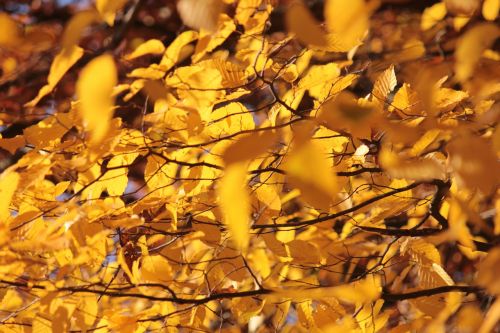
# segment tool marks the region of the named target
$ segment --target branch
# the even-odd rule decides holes
[[[444,293],[451,292],[479,293],[484,292],[482,288],[475,286],[470,286],[452,285],[450,286],[444,286],[428,289],[420,290],[412,292],[404,293],[394,294],[387,292],[382,292],[382,298],[386,301],[398,301],[418,298],[431,296]]]
[[[268,225],[270,224],[257,224],[250,227],[253,229],[280,228],[283,227],[296,227],[313,225],[322,222],[337,218],[354,212],[371,204],[396,194],[410,190],[419,186],[426,182],[416,182],[401,188],[395,189],[385,193],[378,196],[373,197],[350,208],[337,213],[331,214],[313,219],[303,221],[295,222],[291,222],[280,224]]]

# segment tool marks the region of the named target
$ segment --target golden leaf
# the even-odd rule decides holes
[[[249,135],[241,138],[232,144],[224,151],[223,158],[226,164],[227,165],[253,159],[263,154],[274,145],[277,138],[275,134],[269,131],[265,131],[263,132]]]
[[[140,270],[141,274],[141,278],[143,282],[150,282],[163,283],[171,281],[172,277],[172,269],[167,259],[160,255],[150,255],[148,256],[143,256],[141,259],[141,266]]]
[[[7,13],[0,12],[0,31],[3,31],[0,35],[0,46],[5,47],[14,45],[20,41],[21,37],[21,32],[16,21],[11,18]]]
[[[67,71],[82,57],[83,53],[83,49],[77,46],[73,46],[66,49],[63,48],[56,56],[53,61],[50,68],[47,84],[40,89],[37,96],[32,100],[25,104],[26,107],[33,107],[44,97],[51,92]]]
[[[200,37],[196,45],[194,54],[192,57],[193,62],[200,61],[207,53],[212,51],[219,46],[224,43],[229,36],[236,30],[236,26],[232,18],[225,14],[221,14],[217,26],[217,30],[213,33],[210,32],[200,33]]]
[[[360,44],[369,27],[369,17],[371,13],[377,5],[375,1],[367,3],[363,0],[327,0],[325,4],[325,16],[328,29],[334,34],[336,41],[345,47],[348,50]],[[330,44],[335,45],[335,42],[330,41]]]
[[[434,159],[427,158],[416,160],[404,160],[399,158],[397,154],[387,149],[382,149],[379,156],[380,165],[384,168],[391,177],[396,178],[403,178],[415,180],[445,179],[445,169],[443,164]]]
[[[20,135],[16,135],[15,137],[11,138],[0,138],[0,147],[3,149],[7,150],[9,153],[14,154],[19,148],[23,147],[26,143],[24,137]]]
[[[230,234],[236,247],[244,253],[248,246],[250,235],[249,236],[250,226],[250,215],[251,211],[249,195],[247,189],[247,168],[245,162],[230,164],[225,170],[224,174],[217,187],[220,208],[222,212],[224,223],[228,226]]]
[[[124,59],[129,60],[130,60],[149,54],[160,54],[164,53],[165,49],[164,45],[163,44],[160,40],[156,39],[151,39],[147,41],[146,41],[138,46],[133,52],[125,56]]]
[[[375,82],[374,87],[372,91],[372,94],[375,100],[382,105],[384,104],[390,92],[396,87],[397,83],[396,75],[395,74],[393,65],[392,65],[379,76]]]
[[[331,162],[328,157],[314,141],[310,141],[295,147],[285,159],[284,166],[289,180],[292,185],[298,188],[306,201],[319,208],[327,209],[337,192],[337,186],[336,175]]]
[[[375,275],[374,275],[365,279],[357,281],[353,283],[343,285],[328,287],[324,287],[301,289],[298,288],[275,291],[276,295],[296,300],[313,299],[320,299],[333,297],[350,304],[361,304],[376,300],[380,295],[382,291],[380,277]]]
[[[15,172],[11,171],[5,171],[0,177],[0,220],[4,223],[9,219],[11,215],[9,210],[12,198],[17,188],[20,178],[19,174]]]
[[[499,12],[500,6],[500,0],[485,0],[483,4],[482,10],[482,14],[485,19],[489,21],[494,21],[497,17]]]
[[[199,30],[200,29],[204,29],[212,32],[216,29],[219,16],[225,9],[225,3],[221,0],[179,0],[177,3],[177,9],[182,20],[185,25],[191,28]]]
[[[449,157],[449,163],[459,178],[460,185],[465,185],[471,188],[478,188],[484,193],[490,193],[498,183],[500,176],[497,172],[490,171],[500,169],[500,164],[497,159],[493,150],[488,141],[477,137],[465,135],[453,141],[448,145]]]
[[[300,1],[294,1],[287,10],[285,19],[286,21],[287,28],[290,32],[294,33],[296,38],[304,44],[314,47],[325,47],[328,45],[328,41],[326,37],[326,32],[322,30],[318,23],[304,4]]]
[[[112,96],[113,88],[117,82],[117,72],[114,61],[111,55],[102,55],[89,62],[81,72],[76,85],[76,89],[79,100],[78,109],[83,119],[85,128],[91,133],[90,143],[97,144],[105,137],[109,127],[109,123],[112,117],[114,100]]]
[[[192,42],[198,38],[198,33],[194,31],[186,31],[177,36],[177,37],[167,48],[160,62],[159,67],[165,71],[169,70],[178,62],[183,58],[183,51],[188,44]]]
[[[66,26],[62,37],[61,44],[62,48],[70,50],[77,45],[83,31],[92,23],[100,21],[99,13],[94,10],[87,10],[79,12],[70,19]]]
[[[439,2],[425,9],[422,15],[421,22],[421,30],[427,30],[433,27],[437,23],[442,20],[443,20],[447,12],[445,3]]]
[[[484,50],[488,48],[500,35],[500,28],[496,25],[492,23],[484,23],[475,26],[464,34],[457,43],[455,54],[456,59],[455,68],[456,78],[460,81],[465,81],[471,76]]]
[[[116,12],[122,8],[126,4],[128,0],[96,0],[96,7],[99,13],[103,19],[109,26],[113,26],[116,14]]]

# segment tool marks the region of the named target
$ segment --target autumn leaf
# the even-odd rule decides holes
[[[311,45],[317,47],[326,47],[328,43],[325,31],[322,30],[318,22],[314,18],[305,5],[300,1],[294,1],[287,10],[286,19],[287,26],[290,31],[294,33],[297,39],[307,45]]]
[[[481,57],[482,52],[492,44],[500,35],[500,29],[495,24],[486,24],[486,23],[474,27],[463,36],[458,43],[455,53],[456,60],[455,67],[456,76],[459,81],[463,81],[469,78],[472,74],[474,69]]]
[[[51,92],[69,69],[82,57],[83,53],[83,49],[77,46],[73,46],[68,49],[62,49],[61,51],[55,58],[51,65],[50,70],[47,81],[47,84],[40,89],[37,96],[32,100],[24,105],[28,107],[33,107],[38,104],[40,100]]]
[[[250,214],[251,210],[248,192],[246,188],[247,176],[247,170],[245,162],[241,162],[230,165],[226,168],[223,176],[218,185],[217,190],[219,196],[220,206],[223,216],[224,223],[227,225],[235,246],[244,253],[247,250],[249,243]]]
[[[224,10],[224,2],[221,0],[181,0],[177,2],[177,9],[181,18],[185,25],[198,30],[202,28],[209,31],[212,31],[216,29],[219,16]]]
[[[81,72],[77,84],[77,93],[79,100],[78,109],[83,119],[85,128],[90,132],[91,136],[90,142],[96,144],[102,141],[108,130],[113,111],[113,103],[112,92],[117,80],[117,74],[113,58],[109,55],[104,55],[92,60]]]
[[[117,0],[119,1],[113,0],[115,1],[107,0],[96,0],[96,7],[99,13],[102,17],[105,22],[110,26],[113,26],[116,14],[116,12],[122,8],[128,1],[129,0]]]

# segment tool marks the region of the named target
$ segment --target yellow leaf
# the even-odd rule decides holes
[[[167,259],[160,255],[150,255],[141,258],[141,269],[140,267],[141,275],[141,279],[145,282],[152,282],[163,283],[171,281],[172,277],[172,269]]]
[[[396,75],[395,74],[393,65],[392,65],[379,76],[375,82],[374,87],[372,91],[372,94],[374,98],[379,104],[384,105],[385,102],[390,92],[396,87],[397,83]]]
[[[219,202],[223,217],[224,223],[228,226],[231,237],[232,236],[235,246],[242,251],[245,252],[248,246],[249,241],[250,215],[251,209],[249,195],[247,189],[247,169],[245,163],[232,164],[227,167],[223,176],[218,185],[217,190],[219,197]]]
[[[232,144],[224,151],[223,158],[227,166],[228,165],[253,159],[267,152],[274,144],[277,138],[275,134],[269,131],[266,131],[257,133],[242,137]]]
[[[180,17],[185,25],[194,29],[204,29],[209,31],[213,31],[216,29],[219,16],[225,9],[225,3],[221,0],[179,0],[177,3],[177,8]]]
[[[184,47],[198,38],[198,33],[194,31],[185,31],[178,36],[168,47],[163,56],[160,62],[160,67],[165,71],[169,70],[181,59]]]
[[[256,316],[261,312],[265,304],[265,300],[261,300],[250,298],[240,298],[231,300],[231,311],[233,311],[239,323],[247,324],[251,317]]]
[[[500,29],[495,23],[484,23],[475,26],[470,30],[465,33],[457,43],[455,54],[456,59],[455,68],[456,78],[460,81],[465,81],[471,76],[478,61],[479,61],[484,50],[488,48],[500,35]]]
[[[426,8],[422,14],[421,23],[421,30],[427,30],[433,27],[437,23],[442,20],[443,20],[447,12],[445,3],[440,2],[430,7]]]
[[[492,172],[492,170],[499,170],[500,164],[490,143],[483,139],[471,135],[467,136],[464,135],[448,144],[449,158],[449,163],[453,170],[459,181],[459,185],[465,185],[471,189],[478,188],[485,194],[490,193],[498,183],[500,176],[499,172]]]
[[[193,62],[200,61],[207,53],[212,51],[226,41],[227,38],[236,30],[236,26],[232,18],[225,14],[221,14],[217,26],[217,30],[213,33],[208,32],[200,33],[200,37],[196,45],[194,54],[192,57]]]
[[[113,26],[116,14],[116,12],[122,8],[126,4],[128,0],[96,0],[96,7],[104,21],[110,26]]]
[[[23,299],[20,297],[19,293],[12,289],[8,289],[3,298],[0,304],[0,311],[15,311],[19,309],[23,303]]]
[[[62,37],[61,44],[62,48],[70,50],[73,47],[77,45],[83,31],[86,28],[92,23],[100,21],[100,17],[98,13],[94,10],[88,10],[79,12],[73,16],[67,24]]]
[[[307,45],[319,47],[325,47],[328,45],[328,41],[326,37],[326,32],[322,30],[318,23],[305,5],[300,1],[294,1],[287,11],[285,20],[286,20],[287,29],[294,34],[299,41]]]
[[[334,63],[329,63],[331,64],[311,66],[309,70],[305,76],[300,80],[298,84],[298,88],[308,90],[310,95],[315,98],[320,100],[326,97],[326,95],[331,94],[332,86],[333,85],[337,86],[338,81],[342,80],[339,77],[340,73],[340,69],[338,65]]]
[[[114,100],[112,96],[113,88],[117,82],[117,72],[114,61],[111,55],[102,55],[89,62],[81,72],[76,85],[76,89],[79,100],[78,109],[83,119],[85,128],[91,133],[91,143],[96,144],[102,140],[108,131],[110,121],[112,117]]]
[[[497,18],[500,7],[500,0],[485,0],[483,4],[482,10],[482,14],[485,19],[489,21],[493,21]]]
[[[352,304],[363,304],[378,299],[382,290],[380,277],[376,275],[371,276],[371,277],[348,284],[330,287],[325,287],[301,289],[296,288],[276,291],[276,295],[294,299],[294,300],[311,299],[320,299],[333,297],[337,298],[341,301]]]
[[[77,46],[73,46],[65,50],[64,48],[57,54],[52,63],[49,71],[48,80],[47,84],[40,89],[37,96],[32,100],[25,104],[26,107],[33,107],[44,97],[51,92],[67,71],[82,57],[83,53],[83,49]]]
[[[255,190],[256,195],[258,200],[265,204],[269,209],[279,211],[281,210],[281,203],[279,195],[277,191],[277,187],[273,185],[259,184]]]
[[[20,178],[19,174],[15,172],[9,171],[5,171],[0,177],[0,220],[4,223],[8,220],[11,215],[9,209],[11,202],[13,196],[17,188]]]
[[[434,159],[427,158],[416,160],[404,160],[399,158],[397,154],[387,149],[382,149],[379,156],[380,165],[384,168],[391,177],[396,178],[403,178],[415,180],[420,180],[445,179],[445,166]]]
[[[21,39],[21,35],[20,30],[16,21],[11,18],[7,13],[0,12],[0,31],[3,31],[0,35],[0,46],[4,47],[11,46],[15,45]]]
[[[421,136],[418,140],[413,146],[410,152],[412,156],[417,156],[421,154],[424,150],[432,144],[434,143],[441,133],[442,132],[438,129],[431,129]]]
[[[31,332],[34,333],[49,333],[53,332],[51,322],[47,319],[44,318],[39,315],[37,315],[33,320],[32,324],[32,328]]]
[[[340,44],[350,49],[360,44],[365,34],[369,27],[369,18],[371,11],[375,9],[376,5],[376,2],[367,3],[363,0],[327,0],[325,6],[325,16],[328,29],[333,33]],[[334,44],[331,40],[329,44]]]
[[[291,184],[299,189],[305,200],[318,207],[323,209],[327,209],[338,189],[337,187],[336,174],[332,166],[332,162],[316,143],[310,141],[295,147],[285,159],[284,166],[289,180]]]
[[[453,15],[462,16],[472,16],[479,7],[481,0],[444,0],[445,5],[448,12]]]
[[[156,39],[151,39],[139,45],[133,52],[129,54],[124,57],[126,60],[130,60],[149,54],[160,54],[164,53],[165,49],[165,48],[163,44],[160,40]]]
[[[8,151],[9,153],[14,154],[19,148],[23,147],[26,143],[25,139],[24,137],[20,135],[16,135],[15,137],[11,138],[1,138],[0,141],[0,147]]]
[[[356,137],[369,139],[371,136],[372,128],[377,119],[377,115],[374,111],[374,103],[363,99],[358,99],[350,92],[344,90],[339,94],[329,99],[322,105],[318,118],[319,123],[333,130],[344,130]]]
[[[389,112],[394,110],[398,113],[403,116],[409,116],[420,115],[422,111],[422,105],[416,92],[412,90],[408,84],[404,83],[399,89],[396,93],[390,107],[389,108]]]
[[[246,83],[246,76],[244,72],[240,67],[233,63],[216,58],[213,60],[215,68],[218,69],[221,74],[222,78],[221,82],[224,87],[229,88],[233,88],[241,86]]]

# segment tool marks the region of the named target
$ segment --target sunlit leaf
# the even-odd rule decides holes
[[[348,0],[328,0],[325,4],[325,16],[328,29],[339,39],[341,44],[344,45],[350,49],[361,43],[363,38],[369,27],[369,17],[377,2],[366,3],[364,0],[356,0],[352,1]],[[333,44],[330,40],[330,44]]]
[[[181,0],[177,2],[177,9],[184,24],[191,28],[199,30],[201,28],[206,30],[213,31],[216,29],[219,16],[225,8],[223,0]]]
[[[313,141],[302,144],[294,149],[287,158],[285,162],[284,167],[291,183],[299,189],[305,200],[318,207],[323,209],[327,209],[338,189],[334,170],[332,165],[327,156],[323,154],[319,147]]]
[[[21,39],[21,33],[17,22],[10,17],[7,13],[1,12],[0,15],[0,30],[2,33],[0,36],[0,46],[12,46]]]
[[[44,97],[50,93],[68,70],[82,57],[83,53],[83,49],[77,46],[73,46],[67,49],[63,48],[54,59],[51,65],[50,70],[47,81],[47,84],[40,89],[37,96],[32,100],[25,105],[28,107],[33,107]]]
[[[463,81],[469,78],[472,74],[484,50],[490,46],[500,35],[500,28],[496,25],[492,23],[487,23],[475,26],[464,34],[459,41],[455,53],[456,60],[455,69],[456,76],[459,81]]]
[[[78,109],[83,119],[85,128],[91,133],[91,142],[95,144],[100,142],[104,137],[108,130],[113,111],[112,107],[114,102],[112,95],[113,88],[117,82],[117,72],[113,58],[109,55],[104,55],[92,60],[81,72],[76,87],[79,100]]]
[[[12,198],[17,188],[19,181],[20,177],[18,173],[10,171],[12,172],[4,172],[0,177],[0,221],[7,221],[11,215],[9,210]]]
[[[500,8],[500,1],[498,0],[485,0],[483,4],[482,11],[483,17],[489,21],[493,21],[497,18]]]
[[[329,44],[326,36],[326,32],[320,27],[319,22],[317,22],[308,9],[301,1],[294,1],[287,10],[286,15],[286,22],[288,30],[293,33],[298,40],[307,45],[318,47],[325,47]]]
[[[421,30],[427,30],[431,28],[445,17],[447,12],[445,2],[439,2],[425,9],[422,15],[421,24]]]
[[[165,48],[163,44],[160,40],[156,39],[151,39],[139,45],[133,52],[129,54],[124,57],[126,60],[130,60],[149,54],[163,54],[165,50]]]
[[[224,161],[227,165],[240,162],[251,159],[255,158],[260,155],[266,152],[270,148],[274,145],[276,139],[276,135],[272,132],[266,131],[256,135],[251,135],[243,137],[235,142],[226,149],[223,156]]]
[[[122,8],[129,0],[96,0],[96,7],[103,19],[109,26],[113,26],[116,14],[116,12]]]
[[[234,243],[241,251],[245,252],[249,244],[250,210],[249,194],[246,187],[247,171],[246,164],[241,162],[229,165],[226,169],[223,176],[218,185],[217,190],[219,197],[220,207],[223,214],[224,222],[228,227]]]

